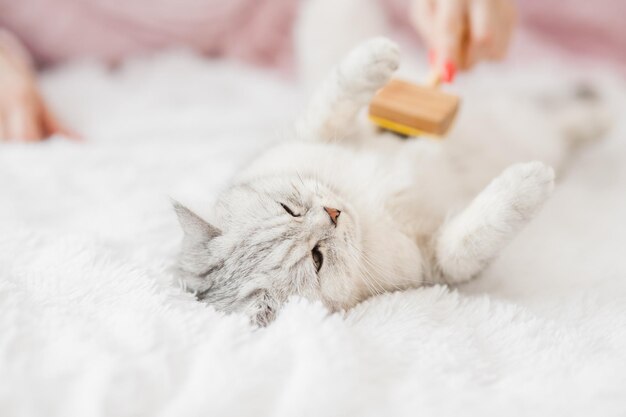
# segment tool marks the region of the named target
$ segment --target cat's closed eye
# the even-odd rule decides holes
[[[289,214],[293,217],[300,217],[301,215],[294,212],[290,207],[283,203],[280,203],[283,209]]]
[[[318,245],[316,245],[312,250],[311,254],[317,272],[319,272],[323,264],[324,259],[323,255],[320,250]]]

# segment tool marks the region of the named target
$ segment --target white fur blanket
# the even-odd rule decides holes
[[[479,280],[458,289],[435,287],[375,297],[344,314],[328,315],[321,306],[293,299],[269,328],[252,329],[243,316],[223,316],[172,285],[167,271],[181,237],[168,197],[173,196],[202,212],[239,165],[269,143],[302,102],[290,85],[274,76],[221,63],[206,63],[187,55],[175,54],[131,63],[112,75],[91,65],[68,68],[47,76],[43,87],[64,118],[87,136],[84,144],[57,140],[38,145],[0,145],[0,416],[336,416],[581,415],[622,416],[626,414],[626,134],[625,116],[607,140],[586,150],[573,161],[546,208]]]

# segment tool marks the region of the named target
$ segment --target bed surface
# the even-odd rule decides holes
[[[168,271],[181,237],[168,197],[175,197],[202,214],[241,164],[277,138],[303,101],[291,84],[271,74],[219,62],[209,63],[182,52],[131,62],[111,75],[93,63],[76,65],[48,74],[43,81],[46,94],[64,119],[86,135],[83,143],[55,140],[37,145],[0,145],[0,414],[4,416],[279,416],[552,415],[626,415],[626,125],[622,109],[616,127],[605,140],[575,157],[545,209],[479,280],[457,289],[434,287],[374,297],[346,313],[329,315],[320,305],[295,299],[288,304],[271,327],[252,329],[243,316],[224,316],[173,286]]]

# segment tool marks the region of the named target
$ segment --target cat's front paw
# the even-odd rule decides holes
[[[400,56],[399,47],[393,42],[386,38],[380,37],[369,40],[355,48],[348,56],[342,67],[344,76],[349,82],[353,82],[355,86],[375,91],[387,83],[399,66]]]
[[[367,63],[364,67],[364,76],[371,84],[383,85],[387,83],[395,71],[398,69],[400,61],[400,53],[398,45],[388,39],[380,37],[372,39],[364,45],[364,57]]]
[[[538,161],[515,164],[508,168],[496,179],[492,185],[496,188],[501,199],[507,202],[520,219],[530,219],[543,204],[552,193],[554,186],[554,180],[555,176],[554,171],[550,166]]]

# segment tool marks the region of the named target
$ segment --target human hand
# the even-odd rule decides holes
[[[63,134],[69,137],[77,137],[66,129],[57,121],[44,101],[38,89],[34,72],[25,58],[21,50],[17,51],[15,45],[7,46],[8,41],[0,45],[0,141],[14,140],[19,141],[38,141],[46,138],[55,133]]]
[[[422,36],[433,53],[431,60],[441,74],[441,78],[445,81],[452,81],[456,69],[467,70],[481,60],[493,60],[502,59],[506,54],[517,17],[517,12],[513,0],[412,0],[411,20],[416,29]]]

